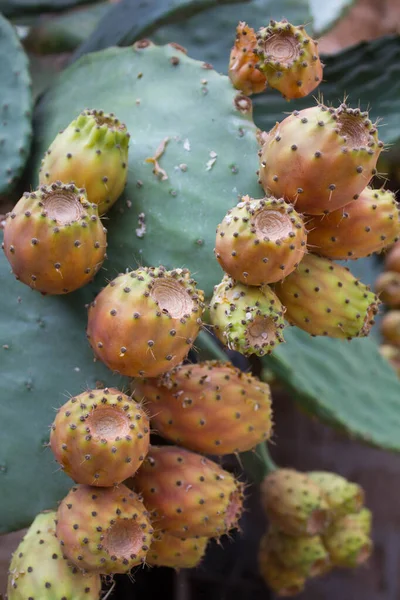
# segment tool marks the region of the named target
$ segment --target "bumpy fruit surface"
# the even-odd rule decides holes
[[[309,214],[325,214],[338,209],[356,199],[376,172],[376,164],[383,145],[378,139],[377,129],[368,118],[368,113],[355,109],[351,109],[344,104],[336,108],[330,108],[320,105],[300,111],[295,111],[270,131],[261,151],[259,177],[265,191],[295,204],[296,210]]]
[[[243,484],[235,480],[233,476],[213,462],[200,455],[175,446],[152,447],[142,466],[133,480],[136,491],[142,495],[146,505],[151,512],[151,517],[156,527],[178,537],[218,537],[236,527],[242,511],[243,493]]]
[[[215,253],[218,261],[226,273],[235,279],[247,285],[260,285],[279,281],[291,273],[299,264],[305,254],[307,236],[303,221],[294,208],[283,200],[274,198],[254,199],[244,195],[240,203],[229,211],[217,228]]]
[[[39,177],[40,184],[48,184],[54,181],[60,180],[67,183],[72,182],[79,187],[85,188],[90,202],[97,204],[100,216],[108,211],[122,193],[126,184],[128,169],[127,170],[129,137],[126,126],[117,119],[114,114],[107,114],[102,111],[92,110],[85,110],[62,131],[56,137],[46,153],[41,165]]]
[[[48,600],[99,600],[101,589],[101,580],[98,574],[84,574],[78,569],[70,565],[63,555],[63,549],[55,536],[55,523],[56,513],[51,511],[37,515],[29,529],[13,555],[9,569],[7,594],[8,600],[25,600],[29,599]]]
[[[321,83],[323,71],[323,66],[320,60],[316,41],[309,37],[302,26],[294,26],[285,20],[277,22],[272,20],[268,26],[260,29],[257,34],[257,46],[254,53],[258,56],[257,68],[265,74],[269,86],[278,90],[287,100],[306,96]]]
[[[72,398],[60,408],[52,426],[50,440],[51,447],[56,459],[66,473],[78,483],[104,487],[116,485],[134,474],[142,463],[148,451],[150,435],[149,421],[142,407],[116,388],[90,390]]]
[[[146,562],[150,565],[170,567],[175,569],[188,568],[195,568],[200,564],[205,552],[209,538],[205,537],[191,538],[179,538],[164,532],[160,532],[154,535],[153,541],[148,552]]]
[[[31,193],[25,193],[8,215],[5,223],[3,248],[17,279],[38,291],[49,294],[63,294],[76,290],[90,281],[99,270],[106,256],[106,231],[98,216],[97,205],[89,203],[84,190],[79,190],[73,185],[65,185],[57,181],[50,186],[44,186]]]
[[[371,513],[365,508],[361,513],[354,515],[348,515],[334,522],[323,537],[324,543],[329,553],[332,562],[335,566],[353,568],[357,567],[367,561],[371,554],[373,547],[373,543],[370,538],[371,520]]]
[[[296,271],[275,287],[275,292],[286,308],[286,319],[292,324],[315,336],[323,335],[337,338],[348,339],[367,336],[374,322],[374,316],[378,313],[379,300],[367,287],[352,275],[348,269],[325,258],[309,254],[303,260]]]
[[[261,487],[261,500],[267,515],[271,522],[288,535],[299,536],[307,535],[312,536],[319,534],[324,531],[329,522],[329,506],[319,486],[306,475],[291,469],[278,469],[267,476],[264,480]]]
[[[389,251],[385,259],[384,267],[386,271],[390,271],[400,273],[400,242],[396,242],[393,246]]]
[[[266,76],[259,70],[255,66],[258,61],[254,53],[257,43],[255,31],[244,22],[239,22],[236,31],[236,36],[235,43],[231,51],[230,56],[228,74],[231,81],[235,88],[240,90],[248,96],[254,93],[261,93],[266,87]]]
[[[181,362],[187,355],[201,327],[201,318],[204,308],[202,291],[196,289],[194,281],[185,269],[166,270],[162,267],[157,268],[143,268],[117,277],[101,291],[89,307],[87,337],[97,357],[111,369],[127,376],[156,376],[167,371]]]
[[[58,507],[56,533],[65,554],[77,567],[102,574],[126,573],[134,566],[145,562],[147,552],[152,540],[152,529],[146,508],[140,498],[123,484],[117,487],[100,488],[83,485],[74,486]]]
[[[343,477],[335,473],[320,471],[314,471],[307,474],[322,490],[327,500],[333,520],[350,513],[355,513],[359,511],[363,505],[364,501],[364,490],[357,484],[349,481]]]
[[[274,554],[282,565],[288,569],[294,569],[306,577],[314,577],[322,574],[328,571],[330,567],[330,562],[329,555],[324,546],[321,536],[303,536],[299,537],[289,536],[273,526],[268,533],[266,539],[267,548]]]
[[[269,286],[265,285],[261,287],[250,287],[234,281],[230,276],[225,275],[221,283],[214,287],[214,292],[209,306],[210,314],[210,319],[214,332],[223,344],[229,348],[245,355],[255,354],[261,356],[268,354],[280,343],[285,341],[282,332],[285,326],[284,319],[284,308],[276,295]]]
[[[334,259],[358,259],[380,251],[398,240],[400,232],[400,212],[393,192],[381,189],[377,190],[367,187],[360,195],[357,200],[327,215],[315,216],[306,223],[309,230],[307,241],[309,248],[314,253]]]
[[[264,535],[261,540],[258,557],[259,570],[262,577],[268,586],[279,596],[286,597],[295,596],[304,590],[306,578],[298,569],[284,567],[273,553],[268,546],[267,535]]]
[[[143,399],[146,407],[152,418],[152,426],[164,437],[176,443],[195,451],[218,455],[245,451],[270,438],[272,426],[271,401],[270,389],[268,385],[234,367],[231,363],[221,363],[214,360],[202,363],[181,365],[158,379],[134,380],[132,389],[136,398]]]
[[[400,272],[388,271],[379,275],[375,282],[375,290],[381,301],[389,306],[389,307],[394,308],[400,307]]]

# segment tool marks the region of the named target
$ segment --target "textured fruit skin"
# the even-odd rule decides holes
[[[261,498],[262,504],[270,521],[284,533],[295,536],[312,536],[322,533],[329,523],[329,506],[320,487],[306,475],[291,469],[278,469],[265,477],[261,487]]]
[[[215,254],[218,261],[225,272],[235,279],[247,285],[261,285],[279,281],[291,273],[298,265],[302,259],[306,250],[307,236],[303,221],[294,208],[283,200],[274,198],[254,199],[244,195],[238,204],[228,212],[217,228]]]
[[[324,544],[328,551],[333,565],[340,567],[354,568],[366,562],[370,556],[373,549],[373,543],[370,538],[371,522],[371,512],[367,509],[363,509],[359,514],[353,515],[347,515],[334,522],[323,537]]]
[[[324,214],[338,209],[356,199],[376,172],[376,162],[384,144],[378,140],[377,130],[368,118],[368,113],[362,113],[357,109],[351,109],[344,104],[335,109],[319,105],[299,111],[295,111],[270,131],[261,151],[259,177],[265,191],[294,203],[297,211],[312,215]]]
[[[280,343],[284,342],[283,331],[285,326],[284,317],[285,308],[270,287],[266,285],[259,287],[250,287],[235,281],[229,275],[225,275],[221,283],[215,286],[213,295],[209,307],[210,321],[213,326],[213,331],[223,344],[229,348],[245,355],[255,354],[261,356],[268,354]]]
[[[29,529],[13,555],[9,569],[7,594],[8,600],[26,600],[30,598],[45,600],[99,600],[101,589],[101,580],[98,574],[84,574],[78,569],[70,565],[63,555],[63,550],[55,535],[55,522],[56,514],[53,510],[37,515]]]
[[[97,205],[89,203],[84,190],[79,190],[73,185],[66,185],[59,182],[44,186],[31,193],[26,192],[7,216],[4,231],[3,249],[17,279],[36,290],[48,294],[64,294],[75,290],[83,286],[93,278],[100,268],[106,256],[106,230],[99,219]]]
[[[398,240],[400,232],[400,212],[393,192],[382,189],[377,190],[367,187],[361,193],[357,200],[327,215],[315,216],[306,224],[309,230],[307,241],[310,251],[323,256],[334,259],[358,259],[380,251]]]
[[[386,256],[384,266],[386,271],[390,271],[400,273],[400,242],[396,242],[393,246],[389,251]]]
[[[298,269],[282,282],[275,286],[275,291],[282,304],[286,306],[286,319],[292,324],[315,336],[323,335],[336,338],[349,339],[368,335],[372,325],[380,303],[376,295],[369,291],[369,288],[354,277],[347,268],[334,263],[330,260],[313,254],[308,254],[301,263]]]
[[[89,307],[87,337],[97,357],[111,369],[127,376],[156,376],[174,367],[186,357],[201,327],[201,318],[204,308],[202,291],[196,289],[194,281],[186,269],[167,271],[162,267],[156,268],[143,268],[117,277],[101,291]]]
[[[298,537],[290,536],[280,531],[276,528],[272,527],[267,535],[266,542],[268,550],[272,552],[283,566],[288,569],[294,569],[306,577],[314,577],[322,574],[328,571],[330,567],[330,560],[329,555],[324,546],[321,536],[304,536]]]
[[[39,176],[39,183],[47,185],[54,181],[59,180],[67,183],[72,182],[77,186],[85,189],[90,202],[97,204],[100,215],[106,213],[116,201],[122,193],[126,184],[128,171],[127,166],[128,159],[129,135],[125,125],[118,120],[113,113],[108,114],[97,110],[85,110],[62,131],[56,137],[47,151],[42,161]]]
[[[266,76],[258,69],[254,67],[258,61],[254,53],[257,43],[255,31],[244,22],[239,22],[236,31],[236,37],[235,42],[230,54],[228,74],[233,86],[241,91],[248,96],[254,93],[261,93],[266,87]]]
[[[146,508],[140,498],[122,483],[117,487],[100,488],[83,485],[73,487],[60,504],[57,513],[56,533],[65,554],[77,567],[102,574],[126,573],[134,566],[145,562],[147,552],[152,540],[152,529]]]
[[[358,484],[348,481],[343,477],[335,473],[320,471],[312,471],[307,474],[322,490],[325,496],[329,506],[332,519],[336,519],[350,513],[356,513],[360,511],[364,502],[364,491]]]
[[[77,483],[106,487],[116,485],[134,474],[142,463],[148,451],[150,436],[149,421],[147,415],[140,405],[118,390],[105,388],[90,390],[72,398],[59,409],[51,428],[50,443],[55,458],[65,472]]]
[[[375,282],[375,290],[381,301],[392,308],[400,307],[400,272],[392,271],[387,271],[378,276]]]
[[[156,527],[178,537],[218,537],[236,527],[242,512],[243,492],[243,484],[235,480],[233,476],[213,462],[200,455],[175,446],[151,446],[149,453],[133,481],[134,487],[142,496]]]
[[[304,590],[306,578],[298,569],[284,567],[270,550],[268,546],[268,539],[266,533],[261,540],[258,556],[258,560],[259,570],[261,575],[268,587],[272,589],[278,596],[285,597],[295,596]]]
[[[181,365],[157,379],[133,380],[132,389],[135,397],[144,401],[146,408],[151,416],[152,427],[165,438],[194,451],[216,455],[220,455],[250,450],[258,444],[270,438],[272,427],[271,395],[269,385],[246,373],[242,372],[231,364],[214,361],[209,361],[201,363]]]
[[[258,58],[257,68],[265,74],[269,86],[278,90],[288,100],[306,96],[318,86],[322,79],[323,71],[323,66],[320,60],[317,47],[318,42],[309,37],[302,26],[294,26],[286,20],[276,22],[272,20],[268,26],[260,29],[257,34],[257,46],[254,52]]]
[[[400,344],[400,310],[392,310],[385,314],[382,320],[381,325],[381,331],[383,336],[387,342],[399,346]]]
[[[205,553],[209,538],[205,537],[191,538],[179,538],[164,532],[158,532],[155,536],[148,552],[146,561],[149,565],[169,567],[177,569],[188,568],[195,568],[200,564]]]

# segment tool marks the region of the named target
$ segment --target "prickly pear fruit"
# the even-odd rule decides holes
[[[400,232],[400,212],[393,192],[381,189],[377,190],[368,187],[361,192],[357,200],[327,215],[314,216],[311,220],[307,222],[308,232],[307,244],[312,252],[333,259],[357,259],[380,251],[398,240]]]
[[[65,554],[77,567],[102,574],[126,573],[134,566],[145,562],[147,552],[152,540],[152,529],[147,510],[141,499],[124,485],[121,484],[117,487],[100,488],[83,485],[73,487],[58,507],[56,533]]]
[[[387,342],[396,345],[400,345],[400,310],[392,310],[385,314],[382,320],[381,325],[381,331],[383,336]]]
[[[208,361],[204,363],[181,365],[157,379],[134,380],[132,389],[136,398],[143,399],[146,407],[152,418],[152,425],[163,437],[192,450],[217,455],[221,455],[249,450],[271,436],[272,422],[270,389],[268,385],[234,367],[231,363],[221,363],[217,361]]]
[[[400,272],[391,271],[387,271],[378,276],[375,282],[375,290],[381,301],[392,308],[400,307]]]
[[[348,515],[334,522],[323,537],[324,544],[328,551],[332,562],[335,566],[342,567],[354,568],[366,562],[370,556],[373,548],[373,543],[370,538],[371,520],[371,513],[365,508],[361,513],[354,515]]]
[[[217,228],[215,253],[218,261],[226,273],[235,279],[247,285],[260,285],[279,281],[291,273],[298,265],[302,259],[306,250],[307,236],[303,221],[291,205],[285,203],[283,199],[270,198],[254,199],[244,195],[240,203],[229,211]]]
[[[284,567],[290,569],[294,569],[306,577],[314,577],[322,574],[328,571],[330,567],[330,560],[329,555],[324,546],[321,536],[303,536],[299,537],[289,536],[273,526],[267,534],[266,543],[267,547],[277,558]]]
[[[382,356],[387,359],[400,378],[400,348],[392,346],[387,344],[384,344],[379,347],[379,351]]]
[[[320,104],[314,107],[294,112],[271,130],[261,150],[259,177],[265,191],[295,204],[296,210],[312,215],[325,214],[336,210],[356,199],[376,172],[376,162],[384,144],[378,140],[377,129],[369,119],[367,112],[349,108],[345,103],[336,108],[329,108]]]
[[[26,192],[7,216],[4,231],[3,249],[17,279],[38,291],[49,294],[63,294],[76,290],[90,281],[99,270],[106,256],[106,231],[98,216],[97,205],[89,203],[84,190],[79,190],[73,185],[65,185],[57,181],[50,186],[44,186],[31,193]]]
[[[50,440],[51,447],[56,459],[66,473],[78,483],[104,487],[116,485],[133,475],[142,463],[148,451],[150,435],[150,431],[148,418],[141,406],[116,388],[90,390],[72,398],[60,408],[52,426]]]
[[[343,477],[335,473],[320,471],[313,471],[308,473],[308,476],[320,487],[324,494],[328,503],[333,520],[350,513],[355,513],[360,511],[364,502],[364,490],[357,484],[349,481]]]
[[[133,481],[136,491],[142,495],[146,505],[151,512],[152,520],[158,528],[178,537],[218,537],[237,527],[242,511],[243,495],[243,484],[235,480],[233,476],[213,462],[200,455],[175,446],[151,447],[149,453]]]
[[[295,26],[284,20],[278,22],[271,20],[268,26],[260,29],[256,35],[257,45],[254,51],[258,59],[257,68],[265,74],[269,86],[278,90],[288,100],[306,96],[321,83],[323,72],[323,66],[320,60],[316,41],[309,37],[302,26]]]
[[[39,176],[40,184],[49,184],[54,181],[59,180],[66,182],[72,182],[79,187],[85,188],[89,201],[98,205],[99,214],[101,215],[108,211],[122,193],[126,184],[128,155],[129,137],[126,126],[117,119],[114,114],[96,110],[85,110],[62,131],[58,134],[47,151],[41,165]]]
[[[286,307],[286,318],[291,324],[295,325],[314,336],[324,335],[336,338],[348,339],[367,336],[373,324],[380,303],[376,295],[369,291],[368,287],[355,278],[348,269],[329,260],[309,253],[303,260],[297,269],[282,282],[275,286],[275,291],[280,300]]]
[[[266,87],[266,76],[259,70],[255,66],[258,61],[254,51],[257,46],[257,41],[255,31],[244,22],[239,22],[236,31],[236,36],[235,43],[231,51],[230,55],[228,75],[234,87],[240,90],[248,96],[254,93],[261,93]]]
[[[259,570],[262,577],[268,586],[279,596],[286,597],[295,596],[304,590],[306,578],[298,569],[284,567],[269,548],[266,534],[262,537],[259,550],[258,558]]]
[[[286,534],[296,536],[312,536],[322,533],[329,523],[329,506],[319,486],[307,475],[291,469],[278,469],[266,476],[261,486],[261,500],[267,515],[273,524]]]
[[[153,541],[148,552],[146,562],[150,565],[170,567],[175,569],[190,568],[194,568],[199,565],[205,553],[209,538],[205,537],[191,538],[179,538],[164,532],[159,532],[154,535]]]
[[[386,256],[384,266],[386,271],[390,271],[400,273],[400,242],[396,242],[393,246],[388,252]]]
[[[237,282],[226,274],[221,283],[214,287],[214,292],[210,304],[210,321],[218,338],[230,349],[240,352],[245,355],[255,354],[261,356],[271,353],[275,346],[284,341],[282,332],[285,326],[284,319],[285,309],[275,294],[269,286],[265,285],[259,288],[247,286]]]
[[[7,594],[8,600],[25,600],[29,599],[52,600],[58,599],[69,600],[99,600],[101,591],[101,577],[97,574],[84,574],[78,569],[70,565],[63,555],[63,549],[55,536],[55,526],[56,512],[50,511],[37,515],[12,557],[9,569]]]
[[[163,267],[153,268],[144,267],[130,273],[119,275],[102,290],[89,307],[87,337],[97,357],[111,369],[127,376],[156,376],[167,371],[183,361],[190,349],[201,327],[201,318],[204,308],[202,291],[196,289],[195,283],[186,269],[177,269],[167,272]]]

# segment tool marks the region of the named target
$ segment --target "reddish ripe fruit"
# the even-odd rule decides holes
[[[205,537],[191,538],[179,538],[164,532],[159,532],[154,535],[153,541],[148,552],[146,561],[149,565],[169,567],[174,568],[178,570],[184,568],[195,568],[200,564],[205,552],[209,538]]]
[[[112,370],[128,376],[156,376],[167,371],[184,360],[194,342],[202,323],[201,318],[204,308],[202,291],[196,289],[195,283],[186,269],[176,269],[168,272],[162,267],[158,268],[142,268],[127,274],[120,275],[101,291],[89,307],[87,336],[96,356]]]
[[[235,480],[233,476],[213,462],[200,455],[175,446],[152,446],[144,463],[133,480],[134,487],[142,496],[156,527],[178,537],[218,537],[237,527],[243,508],[243,484]]]
[[[384,144],[378,140],[377,129],[369,119],[368,114],[342,104],[337,108],[329,108],[321,104],[314,107],[294,112],[271,130],[260,152],[260,181],[265,191],[277,197],[282,197],[294,204],[297,211],[313,215],[325,214],[336,210],[357,199],[376,171],[376,163]]]
[[[134,380],[132,387],[136,399],[143,400],[151,416],[153,427],[164,437],[176,443],[195,451],[218,455],[245,451],[270,438],[272,427],[271,398],[269,385],[245,373],[229,364],[209,361],[203,363],[188,365],[181,365],[158,379]]]
[[[384,267],[386,271],[390,271],[400,273],[400,242],[396,242],[393,246],[389,251],[385,259]]]
[[[60,408],[52,427],[50,439],[51,448],[62,469],[78,483],[104,487],[117,485],[135,473],[143,461],[148,451],[150,435],[149,421],[142,407],[116,388],[90,390],[72,398]]]
[[[235,88],[240,90],[248,96],[254,93],[261,93],[266,87],[266,76],[259,70],[255,66],[258,61],[254,51],[257,46],[257,41],[255,31],[244,22],[239,22],[236,31],[236,37],[234,46],[231,51],[230,57],[228,74]]]
[[[381,324],[381,328],[382,334],[388,344],[392,344],[398,346],[400,345],[400,310],[392,310],[387,312],[383,318]]]

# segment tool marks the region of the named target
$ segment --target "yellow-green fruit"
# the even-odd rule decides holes
[[[355,278],[348,269],[325,258],[309,254],[304,257],[297,270],[288,276],[285,280],[274,287],[276,294],[286,309],[286,319],[292,324],[315,336],[327,336],[337,338],[348,339],[367,336],[373,324],[380,303],[376,295],[369,291],[368,287]]]
[[[225,272],[235,279],[247,285],[261,285],[279,281],[291,273],[298,265],[302,259],[306,250],[307,233],[301,217],[295,210],[293,206],[285,202],[282,198],[278,199],[271,197],[260,199],[254,199],[244,195],[241,201],[228,212],[217,228],[215,251],[216,257]]]
[[[267,539],[266,543],[269,550],[277,557],[279,561],[285,568],[294,569],[306,577],[314,577],[322,574],[328,571],[330,567],[330,562],[329,555],[324,546],[320,536],[305,536],[297,537],[288,535],[282,532],[273,525],[267,535]]]
[[[85,573],[68,562],[64,555],[64,551],[59,541],[55,536],[55,526],[56,512],[50,511],[37,515],[12,557],[8,573],[8,579],[7,596],[8,600],[99,600],[101,589],[101,579],[99,574]]]
[[[59,179],[66,183],[73,182],[78,187],[85,188],[90,202],[97,204],[100,216],[108,211],[124,190],[127,178],[127,171],[129,136],[126,126],[117,119],[113,113],[107,114],[99,110],[85,110],[62,131],[58,134],[47,151],[41,165],[39,176],[40,184],[49,184]]]
[[[354,568],[366,562],[370,556],[373,549],[373,543],[370,538],[371,520],[371,513],[365,508],[359,515],[347,515],[334,522],[323,537],[324,544],[328,551],[333,564],[340,567]]]
[[[368,508],[364,507],[357,513],[350,513],[334,521],[328,530],[326,535],[329,535],[330,530],[334,531],[341,528],[358,528],[370,537],[372,529],[372,512]]]
[[[312,536],[322,533],[330,522],[329,506],[321,489],[308,475],[291,469],[277,469],[268,475],[264,480],[261,486],[261,499],[263,507],[268,517],[273,524],[286,534],[296,536]]]
[[[335,473],[320,471],[314,471],[307,474],[322,490],[326,498],[329,505],[331,514],[333,520],[349,513],[357,513],[363,505],[364,501],[364,490],[357,484],[349,481],[343,477]]]
[[[274,348],[284,340],[282,332],[285,326],[284,319],[285,309],[276,295],[267,284],[261,287],[247,286],[235,281],[229,275],[225,275],[221,283],[215,286],[213,295],[209,305],[211,323],[215,333],[222,343],[230,349],[237,351],[245,355],[255,354],[261,356],[271,353]]]
[[[285,597],[295,596],[304,590],[306,578],[297,568],[288,568],[282,565],[274,554],[268,547],[267,534],[262,537],[259,550],[258,558],[259,570],[261,575],[265,582],[278,596]]]
[[[391,271],[387,271],[378,276],[375,282],[375,290],[381,301],[392,308],[396,308],[400,307],[400,272]]]
[[[171,535],[166,532],[160,532],[154,535],[153,541],[149,549],[146,560],[147,564],[157,566],[171,567],[176,569],[189,568],[195,568],[200,564],[204,556],[209,538],[205,537],[189,538],[181,538]]]

